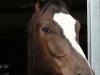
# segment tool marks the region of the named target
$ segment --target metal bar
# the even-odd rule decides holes
[[[87,14],[88,18],[88,56],[90,63],[96,74],[94,75],[100,75],[100,0],[87,0],[87,12],[88,16]]]

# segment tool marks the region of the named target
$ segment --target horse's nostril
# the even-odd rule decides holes
[[[80,75],[82,74],[78,74],[76,75]]]

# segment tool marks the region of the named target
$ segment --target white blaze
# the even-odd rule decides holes
[[[91,69],[89,62],[88,62],[82,49],[78,43],[77,42],[75,38],[76,38],[76,34],[75,29],[76,20],[69,14],[66,14],[61,12],[59,13],[55,13],[53,17],[54,21],[58,23],[63,30],[65,36],[69,41],[74,49],[78,52],[84,57],[88,64]],[[91,70],[91,74],[93,75],[92,72]]]
[[[55,22],[57,22],[63,30],[65,36],[69,41],[74,49],[78,52],[86,59],[85,55],[79,44],[77,42],[75,38],[76,38],[76,34],[75,29],[76,20],[69,14],[61,13],[62,12],[58,13],[55,13],[53,18]]]

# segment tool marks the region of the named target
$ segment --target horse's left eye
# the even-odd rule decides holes
[[[48,27],[43,27],[42,30],[47,33],[51,33],[51,29]]]

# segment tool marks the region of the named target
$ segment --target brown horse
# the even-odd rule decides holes
[[[35,7],[36,11],[31,20],[29,26],[29,34],[28,51],[28,75],[45,75],[43,74],[50,75],[48,74],[53,75],[94,75],[88,62],[84,54],[84,53],[79,44],[79,35],[80,25],[79,21],[72,17],[69,12],[68,13],[67,6],[60,0],[47,0],[45,4],[43,5],[38,1]]]

